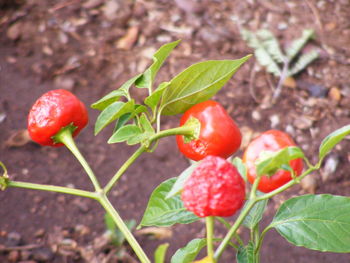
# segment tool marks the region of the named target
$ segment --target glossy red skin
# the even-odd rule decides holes
[[[179,150],[188,158],[193,160],[198,161],[209,155],[219,156],[223,158],[227,158],[237,151],[241,143],[241,134],[239,129],[234,121],[220,104],[214,101],[209,100],[195,105],[185,112],[180,121],[180,126],[184,125],[192,116],[200,121],[201,126],[199,138],[188,143],[184,143],[184,137],[179,135],[176,138]]]
[[[274,152],[289,146],[294,146],[296,145],[289,135],[281,131],[277,130],[270,130],[265,132],[251,142],[248,146],[243,156],[243,161],[247,166],[247,176],[250,183],[253,184],[255,180],[256,176],[256,171],[255,162],[258,158],[261,152],[266,151],[270,151]],[[272,191],[289,182],[292,178],[290,172],[283,170],[278,170],[275,174],[270,177],[262,176],[261,180],[258,186],[258,190],[262,192],[267,193]],[[290,161],[290,166],[295,172],[298,177],[303,169],[303,162],[301,158]]]
[[[32,140],[42,145],[51,146],[61,146],[64,144],[56,143],[52,140],[52,136],[56,135],[60,129],[71,124],[77,127],[72,135],[75,136],[85,127],[88,122],[88,114],[85,106],[77,97],[67,90],[59,89],[55,90],[52,90],[44,94],[35,102],[30,111],[28,117],[28,130]]]
[[[200,163],[186,182],[183,189],[181,197],[186,208],[187,209],[200,217],[213,216],[220,216],[224,217],[231,216],[237,212],[243,205],[245,197],[245,183],[235,167],[229,162],[221,157],[211,156],[206,156]]]

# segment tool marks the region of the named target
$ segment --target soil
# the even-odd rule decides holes
[[[284,88],[276,104],[270,105],[272,90],[279,81],[259,66],[255,58],[251,59],[214,98],[221,102],[240,126],[245,139],[244,147],[253,136],[267,129],[274,128],[288,131],[314,163],[319,143],[330,132],[348,123],[350,119],[350,84],[349,80],[350,60],[350,3],[346,0],[330,1],[298,0],[284,1],[275,0],[267,1],[199,1],[191,0],[159,1],[73,0],[57,1],[20,0],[14,1],[0,0],[0,158],[7,166],[11,179],[32,182],[77,187],[90,190],[91,185],[77,162],[65,148],[41,147],[27,140],[25,131],[27,112],[35,100],[44,92],[56,88],[69,89],[88,105],[119,86],[125,81],[145,69],[151,63],[150,56],[161,44],[178,39],[183,41],[172,54],[158,76],[157,83],[170,79],[187,66],[202,60],[239,58],[253,52],[241,38],[238,24],[253,31],[265,26],[274,32],[284,46],[294,38],[300,36],[303,29],[314,28],[316,37],[307,48],[317,48],[321,56]],[[114,247],[105,244],[104,212],[96,202],[66,195],[12,188],[0,193],[0,262],[117,262]],[[111,200],[124,219],[140,221],[149,196],[153,189],[167,178],[176,176],[188,166],[188,161],[177,152],[174,138],[163,139],[154,153],[141,156],[112,191]],[[269,204],[263,224],[267,226],[280,202],[296,194],[314,193],[350,195],[349,153],[350,141],[343,141],[326,161],[327,165],[308,182],[272,199]],[[112,129],[107,129],[97,136],[93,136],[93,126],[99,112],[89,109],[90,123],[77,139],[77,144],[92,166],[102,184],[106,183],[120,166],[136,148],[120,144],[106,145]],[[275,232],[270,230],[262,249],[262,262],[309,262],[350,262],[350,256],[346,254],[323,253],[292,246]],[[136,235],[150,257],[158,245],[167,242],[171,243],[167,258],[194,237],[201,237],[205,234],[203,221],[188,225],[177,225],[159,235]],[[136,262],[129,248],[125,246],[118,262]],[[162,122],[163,128],[177,126],[178,115]],[[226,253],[221,262],[234,262],[234,255]],[[132,90],[139,101],[144,94],[139,90]]]

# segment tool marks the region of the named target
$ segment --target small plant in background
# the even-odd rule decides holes
[[[295,75],[302,71],[312,62],[320,56],[317,50],[312,50],[300,55],[303,48],[314,35],[314,31],[311,29],[305,29],[300,38],[296,39],[282,52],[279,42],[272,32],[266,29],[262,29],[255,32],[242,28],[240,32],[242,37],[250,47],[254,49],[254,53],[257,60],[261,66],[265,67],[268,72],[279,78],[278,83],[273,95],[272,99],[274,103],[280,95],[282,90],[282,87],[286,79]]]
[[[238,157],[226,159],[236,152],[241,142],[241,134],[236,124],[220,104],[210,100],[251,56],[235,60],[215,60],[200,62],[189,67],[167,82],[161,83],[157,88],[153,87],[156,74],[172,50],[178,45],[179,40],[162,46],[154,55],[153,63],[146,71],[125,82],[120,88],[112,91],[91,106],[101,111],[95,123],[95,135],[114,122],[114,130],[107,143],[125,143],[139,146],[103,187],[72,139],[86,124],[88,118],[83,104],[73,94],[59,90],[48,92],[38,99],[29,114],[28,127],[33,140],[43,145],[57,146],[64,145],[72,152],[84,169],[94,187],[93,191],[58,186],[37,184],[11,180],[4,165],[0,162],[4,172],[0,179],[1,190],[14,187],[56,192],[86,197],[97,201],[106,211],[105,222],[111,242],[120,247],[126,239],[141,263],[152,262],[131,232],[134,222],[124,221],[110,201],[108,195],[120,178],[141,154],[154,151],[160,139],[169,136],[177,136],[178,148],[184,155],[195,161],[178,176],[169,178],[156,187],[151,194],[142,219],[138,226],[167,227],[177,224],[188,224],[205,218],[207,237],[191,239],[186,246],[177,250],[171,258],[171,263],[189,263],[195,261],[202,248],[207,247],[207,257],[195,262],[207,263],[220,262],[221,255],[227,248],[234,253],[238,263],[260,263],[260,252],[266,233],[271,229],[276,229],[289,243],[315,250],[343,253],[350,253],[350,198],[326,194],[298,196],[285,201],[278,209],[271,223],[261,231],[260,224],[269,199],[295,185],[321,167],[323,160],[337,144],[350,134],[350,125],[340,128],[326,137],[320,145],[317,162],[313,165],[300,149],[286,133],[274,130],[265,132],[249,144],[242,159]],[[164,116],[182,114],[180,126],[163,130],[160,124]],[[310,36],[305,34],[287,53],[287,66],[292,61]],[[159,245],[154,254],[154,263],[164,263],[169,243]],[[130,93],[132,87],[147,89],[148,95],[139,105]],[[286,74],[295,74],[308,59],[301,57],[292,68],[286,67]],[[215,227],[218,223],[228,228],[224,238],[216,238]],[[237,231],[242,225],[250,231],[250,238],[244,241]],[[269,45],[261,46],[259,60],[277,41],[273,39]],[[224,219],[234,214],[238,215],[234,221]],[[270,65],[271,49],[265,65]]]

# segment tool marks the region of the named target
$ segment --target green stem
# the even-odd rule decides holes
[[[256,200],[248,200],[248,202],[244,209],[238,217],[235,222],[232,226],[228,233],[226,235],[221,243],[215,252],[214,257],[214,258],[217,262],[219,258],[228,244],[228,243],[230,240],[234,235],[246,216],[252,208],[256,202]]]
[[[299,183],[304,177],[308,175],[312,172],[318,168],[315,167],[309,167],[305,172],[295,179],[292,180],[271,192],[267,193],[256,198],[257,201],[268,199],[284,191],[294,185]]]
[[[257,243],[255,250],[255,252],[254,252],[256,257],[259,257],[261,246],[264,238],[268,230],[270,230],[272,227],[269,226],[265,228],[262,232]]]
[[[30,183],[17,181],[10,181],[7,183],[7,187],[13,187],[29,189],[47,191],[69,194],[78,196],[85,197],[97,200],[97,195],[93,192],[86,191],[84,190],[76,189],[65,187],[49,185],[41,184]]]
[[[147,151],[147,147],[143,145],[138,148],[130,158],[121,166],[117,172],[107,184],[104,188],[104,192],[107,194],[113,187],[115,184],[128,168],[143,152]],[[160,139],[161,138],[174,135],[193,135],[194,131],[192,126],[183,126],[179,127],[162,131],[159,132],[149,138],[149,144]]]
[[[118,213],[110,202],[105,194],[102,194],[99,198],[98,200],[100,203],[113,219],[117,226],[124,236],[138,257],[141,262],[142,263],[151,263],[151,262],[137,241],[123,221],[121,217],[120,217]]]
[[[85,159],[80,152],[76,145],[72,136],[72,130],[68,127],[61,129],[61,131],[56,135],[55,136],[55,140],[62,143],[70,150],[80,163],[86,172],[90,179],[94,187],[97,192],[101,191],[101,188],[98,181],[91,168]]]
[[[225,218],[220,217],[216,217],[216,219],[220,222],[229,230],[231,228],[231,224],[224,219]],[[236,239],[240,246],[244,246],[244,243],[240,237],[236,232],[234,235],[235,240]]]
[[[128,160],[121,166],[117,172],[107,184],[104,188],[104,193],[107,194],[108,194],[118,180],[124,173],[129,167],[141,154],[147,150],[148,149],[144,146],[140,146],[134,153],[132,156],[130,156]]]
[[[209,216],[207,217],[206,218],[206,222],[207,240],[207,252],[208,256],[212,261],[214,258],[213,239],[214,231],[214,223],[215,219],[213,216]]]

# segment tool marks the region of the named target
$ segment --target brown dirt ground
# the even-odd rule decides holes
[[[11,177],[18,180],[57,185],[72,185],[85,189],[92,189],[79,165],[64,148],[43,148],[31,142],[16,148],[8,140],[13,134],[25,128],[28,109],[43,92],[57,87],[71,90],[88,105],[147,67],[151,61],[149,57],[161,44],[181,38],[182,42],[172,55],[159,75],[158,82],[167,80],[192,63],[207,59],[238,58],[252,52],[240,38],[238,23],[252,30],[266,26],[274,32],[285,45],[305,28],[313,28],[317,36],[312,45],[321,51],[322,57],[296,77],[296,85],[292,88],[285,87],[276,105],[269,107],[266,103],[277,80],[261,69],[252,74],[256,60],[252,58],[216,96],[240,126],[245,136],[261,132],[272,127],[290,132],[313,162],[321,139],[330,132],[348,123],[350,119],[349,45],[350,41],[350,4],[348,0],[260,1],[183,1],[154,1],[74,0],[56,1],[20,0],[16,1],[0,0],[0,117],[0,160],[6,163]],[[104,233],[103,212],[96,202],[70,196],[19,189],[10,189],[0,193],[0,262],[18,262],[27,258],[44,262],[89,262],[80,256],[91,246],[96,249],[98,238]],[[151,192],[163,180],[178,175],[189,163],[177,152],[174,138],[167,138],[160,143],[155,153],[142,155],[128,171],[112,194],[112,200],[123,218],[139,221]],[[89,110],[91,122],[77,140],[78,145],[92,165],[102,183],[106,182],[133,151],[133,147],[105,144],[112,130],[108,129],[96,137],[93,136],[93,124],[99,112]],[[332,157],[339,164],[329,177],[320,173],[314,175],[313,188],[296,188],[270,201],[263,224],[267,225],[280,201],[295,194],[310,192],[349,195],[350,176],[348,172],[350,143],[346,141],[337,147]],[[340,262],[349,262],[350,258],[347,254],[322,253],[292,246],[272,230],[266,237],[262,253],[262,262]],[[195,236],[204,236],[203,222],[191,225],[179,225],[171,228],[172,237],[162,240],[151,240],[146,236],[137,236],[151,257],[158,244],[170,242],[169,256]],[[19,253],[5,251],[9,246],[39,244],[40,248]],[[110,248],[98,252],[100,258],[90,262],[115,262],[106,260]],[[52,249],[64,239],[68,248],[52,254]],[[163,127],[176,126],[178,116],[163,121]],[[225,254],[222,262],[234,262],[232,254]],[[143,94],[135,89],[135,96],[141,99]],[[317,97],[317,92],[325,92]]]

